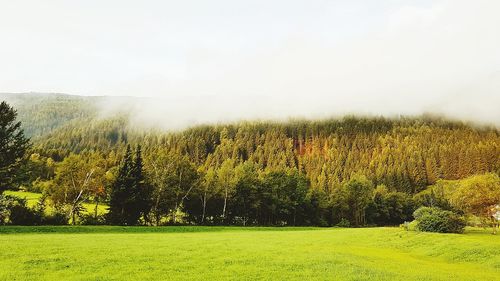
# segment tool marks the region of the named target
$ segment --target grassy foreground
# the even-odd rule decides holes
[[[0,280],[498,280],[500,276],[500,236],[494,236],[483,230],[468,230],[465,235],[406,232],[397,228],[377,228],[355,229],[198,227],[83,227],[11,227],[0,227]]]

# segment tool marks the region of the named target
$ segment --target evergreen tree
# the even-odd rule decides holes
[[[108,219],[111,224],[130,225],[137,225],[142,215],[146,221],[151,207],[151,197],[150,190],[145,181],[143,173],[143,164],[141,147],[138,144],[135,154],[135,158],[132,157],[132,152],[129,144],[128,145],[116,179],[112,186]]]
[[[16,122],[17,112],[5,102],[1,102],[0,105],[0,193],[17,183],[19,180],[20,165],[23,164],[21,160],[29,146],[29,139],[25,138],[23,130],[21,128],[21,122]]]
[[[136,154],[132,168],[131,172],[133,179],[133,192],[132,197],[133,201],[131,203],[132,220],[135,220],[135,217],[139,218],[143,216],[146,222],[148,219],[148,215],[150,211],[152,205],[151,198],[151,190],[149,186],[146,182],[143,173],[143,167],[142,150],[139,144],[136,149]]]
[[[120,166],[117,177],[112,186],[111,194],[110,198],[108,219],[111,224],[127,225],[131,225],[130,212],[130,207],[133,195],[134,179],[132,174],[133,168],[132,152],[128,144],[124,158]],[[138,221],[136,221],[131,224],[134,224]]]

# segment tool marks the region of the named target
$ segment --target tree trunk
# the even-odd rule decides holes
[[[158,211],[159,203],[163,187],[164,186],[161,186],[158,191],[158,196],[157,196],[153,211],[154,211],[156,224],[158,227],[160,220],[160,215]]]
[[[159,226],[160,220],[160,216],[156,211],[155,214],[155,218],[156,226]]]
[[[177,223],[176,222],[176,214],[178,209],[178,205],[176,201],[175,206],[175,208],[173,214],[173,224]]]
[[[224,201],[223,210],[222,216],[224,223],[225,221],[226,211],[227,201],[228,193],[228,189],[226,186],[225,191]]]
[[[97,198],[94,212],[95,219],[97,220],[98,214],[98,209],[99,201]]]
[[[206,197],[207,195],[205,191],[202,202],[202,213],[201,224],[205,223],[204,222],[206,209],[206,203],[207,199]]]

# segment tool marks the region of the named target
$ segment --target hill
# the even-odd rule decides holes
[[[295,182],[299,189],[304,179],[307,203],[301,203],[302,212],[310,212],[305,218],[317,217],[322,219],[300,223],[318,225],[337,223],[341,218],[349,216],[342,188],[353,177],[362,175],[372,184],[393,193],[399,214],[391,223],[396,223],[410,217],[415,205],[406,199],[443,180],[461,180],[479,174],[500,173],[500,134],[498,129],[427,116],[390,118],[352,116],[336,119],[273,121],[251,121],[223,124],[201,125],[176,131],[164,131],[159,129],[142,127],[130,122],[130,113],[117,111],[116,114],[101,115],[100,97],[82,97],[53,94],[41,95],[21,94],[7,97],[17,108],[27,134],[33,137],[33,146],[28,184],[30,190],[54,193],[65,184],[58,179],[58,168],[79,158],[101,172],[103,189],[108,190],[100,200],[109,201],[110,179],[116,177],[118,167],[128,145],[141,147],[146,177],[155,191],[166,192],[161,186],[176,179],[161,178],[162,174],[175,174],[183,166],[193,173],[193,179],[179,190],[171,187],[169,195],[153,195],[168,198],[165,212],[171,215],[181,209],[188,214],[187,220],[198,221],[206,216],[217,218],[229,196],[230,209],[235,217],[238,209],[253,192],[260,195],[266,194],[268,188],[279,190],[289,185],[278,183],[286,178],[278,174],[299,175]],[[292,204],[283,211],[287,222],[299,223],[294,215],[297,210],[291,198],[282,199],[277,190],[267,204],[271,213],[281,204]],[[251,188],[245,191],[238,189],[237,181],[250,172]],[[276,223],[284,218],[268,217],[259,222]],[[262,201],[255,199],[254,203],[261,207]],[[321,214],[311,214],[314,210],[321,210]],[[57,184],[48,189],[54,179]],[[87,199],[98,197],[88,194]]]

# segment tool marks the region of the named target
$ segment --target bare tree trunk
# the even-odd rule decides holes
[[[81,187],[80,191],[78,195],[75,199],[72,204],[70,213],[72,218],[72,224],[75,225],[75,221],[76,217],[75,218],[76,213],[76,209],[78,206],[80,198],[81,199],[86,186],[87,186],[91,178],[94,171],[93,169],[88,173],[87,173],[86,177]],[[72,178],[72,182],[74,187],[76,187],[73,177]]]
[[[99,199],[96,199],[96,203],[94,213],[95,218],[97,221],[98,213]]]
[[[228,194],[228,188],[226,185],[225,190],[224,203],[223,207],[223,211],[222,215],[223,221],[225,221],[226,213],[227,200]]]
[[[206,209],[207,193],[206,191],[205,191],[202,202],[202,213],[201,224],[205,223],[204,222]]]

